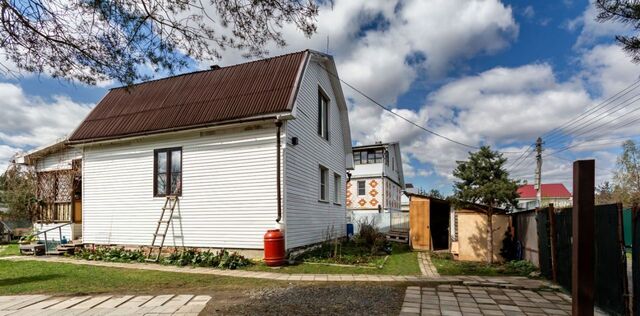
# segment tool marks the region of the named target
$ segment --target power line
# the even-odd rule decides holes
[[[579,115],[555,128],[545,133],[541,137],[546,137],[548,141],[554,133],[559,133],[563,129],[568,127],[580,121],[590,114],[616,101],[620,98],[634,90],[639,87],[637,86],[640,82],[640,78],[625,88],[606,99],[597,105],[583,112]]]
[[[431,130],[424,127],[412,121],[388,108],[372,98],[349,83],[342,79],[336,74],[326,68],[322,65],[319,66],[322,68],[341,82],[364,97],[384,110],[394,115],[416,127],[438,137],[439,137],[464,147],[475,149],[480,149],[480,147],[471,145],[455,140]]]

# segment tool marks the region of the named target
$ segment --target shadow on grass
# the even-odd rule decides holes
[[[0,278],[0,287],[19,285],[27,283],[40,282],[47,281],[63,277],[63,275],[57,274],[45,274],[47,275],[42,275],[28,276],[12,278]]]

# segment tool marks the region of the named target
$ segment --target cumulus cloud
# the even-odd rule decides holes
[[[596,21],[598,11],[593,1],[591,1],[583,13],[579,16],[566,22],[566,28],[570,31],[580,31],[574,47],[577,48],[583,48],[595,43],[599,38],[609,38],[613,39],[614,35],[629,33],[629,27],[619,22],[609,21],[602,23]]]
[[[90,109],[90,105],[77,103],[65,96],[54,96],[49,100],[34,96],[26,95],[20,86],[9,83],[0,83],[0,106],[3,110],[3,120],[0,126],[0,142],[4,143],[4,150],[10,150],[6,147],[27,149],[48,144],[69,133],[87,114]]]

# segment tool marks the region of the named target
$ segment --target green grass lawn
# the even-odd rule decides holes
[[[12,244],[0,245],[0,257],[7,256],[19,255],[19,245],[16,243],[10,243]]]
[[[376,268],[349,267],[315,264],[303,262],[293,265],[289,265],[277,268],[271,268],[262,263],[257,264],[243,269],[251,271],[264,271],[296,274],[300,273],[305,274],[368,274],[391,275],[419,275],[420,271],[417,259],[417,253],[411,251],[407,245],[399,244],[393,244],[393,251],[384,265],[382,269]]]
[[[531,272],[536,270],[534,266],[531,263],[523,261],[516,261],[508,263],[497,263],[490,265],[483,262],[479,262],[459,261],[452,259],[450,254],[436,254],[432,253],[431,256],[432,262],[440,275],[469,275],[488,276],[511,275],[528,276]]]
[[[63,294],[70,295],[105,293],[142,293],[157,294],[164,293],[213,292],[221,290],[230,290],[250,288],[265,286],[283,286],[287,284],[271,280],[223,277],[208,275],[165,272],[89,266],[71,264],[30,261],[8,261],[0,260],[0,295],[9,295],[29,293]]]

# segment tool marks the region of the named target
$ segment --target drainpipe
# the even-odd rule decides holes
[[[281,132],[282,120],[277,119],[275,123],[277,129],[277,133],[276,137],[277,141],[277,157],[276,155],[277,165],[276,167],[277,171],[276,177],[277,181],[277,216],[276,221],[279,225],[282,218],[282,203],[281,194],[282,196],[281,187]]]

